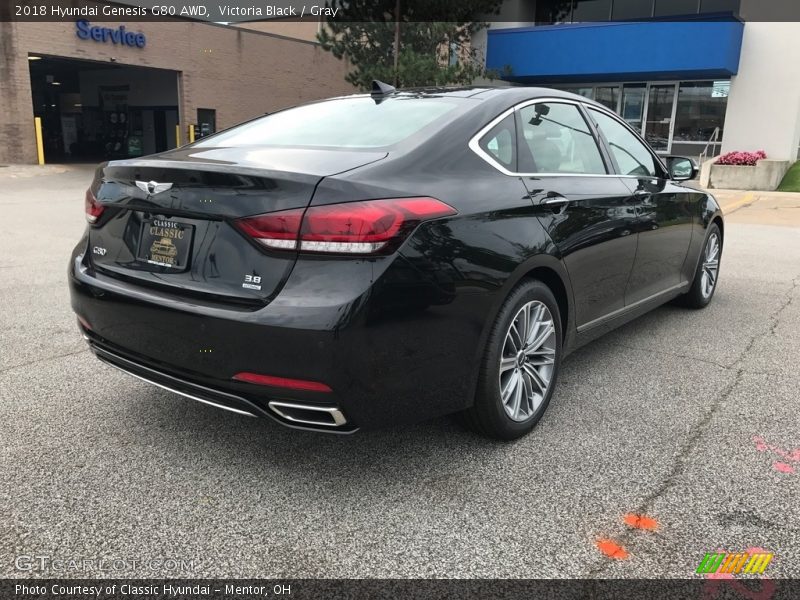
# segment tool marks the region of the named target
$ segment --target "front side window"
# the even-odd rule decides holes
[[[554,102],[538,102],[519,109],[521,136],[519,147],[519,171],[525,173],[555,173],[606,174],[606,169],[596,142],[578,107],[574,105]]]
[[[627,175],[657,177],[661,174],[654,157],[643,143],[629,130],[615,119],[597,110],[589,109],[590,114],[605,137],[611,152],[620,170],[620,174]]]

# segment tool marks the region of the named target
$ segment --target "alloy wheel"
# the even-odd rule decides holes
[[[701,281],[701,292],[704,298],[708,299],[712,294],[716,284],[719,265],[719,258],[720,250],[719,237],[716,233],[712,233],[708,240],[706,245],[703,259]]]
[[[556,355],[556,331],[551,312],[541,301],[532,301],[525,304],[518,312],[512,321],[504,340],[499,369],[499,382],[500,394],[504,409],[509,418],[518,422],[525,421],[534,415],[546,396],[554,372]]]

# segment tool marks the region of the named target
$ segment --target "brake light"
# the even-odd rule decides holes
[[[91,224],[95,224],[104,211],[104,206],[97,201],[91,189],[87,189],[85,196],[85,212],[86,220]]]
[[[328,385],[319,382],[266,375],[244,372],[240,372],[233,376],[233,380],[260,385],[307,391],[324,392],[331,392],[332,390]]]
[[[408,198],[371,200],[311,207],[306,210],[295,209],[240,219],[235,222],[239,229],[269,248],[283,250],[299,250],[303,252],[361,254],[385,253],[395,249],[420,222],[457,213],[454,208],[436,199],[427,197]]]

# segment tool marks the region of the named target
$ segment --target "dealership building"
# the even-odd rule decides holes
[[[78,18],[57,22],[0,22],[0,163],[37,162],[34,117],[40,117],[45,158],[49,162],[90,161],[146,155],[185,143],[192,132],[199,137],[252,117],[300,102],[354,91],[344,78],[348,67],[314,42],[320,21],[253,22],[231,26],[194,20],[94,22]],[[506,84],[558,87],[596,100],[614,110],[644,135],[659,153],[701,157],[734,150],[765,150],[770,159],[795,160],[800,142],[800,77],[794,76],[800,61],[800,22],[788,21],[785,7],[799,2],[756,0],[506,0],[489,28],[472,39],[490,69]]]
[[[79,17],[58,22],[0,22],[0,164],[37,162],[34,118],[40,117],[46,162],[94,162],[107,159],[134,157],[172,148],[188,140],[190,124],[199,136],[296,103],[354,91],[345,80],[347,66],[313,41],[318,23],[257,24],[232,26],[190,20],[97,22]]]
[[[539,85],[568,90],[605,104],[641,132],[659,153],[695,156],[738,150],[765,150],[770,159],[796,160],[800,143],[800,77],[796,77],[800,59],[800,23],[771,21],[767,19],[786,19],[787,2],[747,0],[506,0],[490,28],[474,41],[485,53],[486,65],[510,84]]]

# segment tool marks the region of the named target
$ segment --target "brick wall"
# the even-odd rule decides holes
[[[123,23],[129,30],[145,32],[147,39],[145,49],[78,39],[74,21],[61,23],[0,23],[0,163],[33,163],[36,159],[28,53],[84,59],[119,64],[171,69],[181,72],[179,93],[182,126],[196,120],[196,108],[216,108],[217,128],[221,129],[246,119],[300,102],[353,92],[353,88],[343,80],[348,66],[314,44],[272,36],[257,32],[196,22],[106,22],[102,26],[114,28]]]

